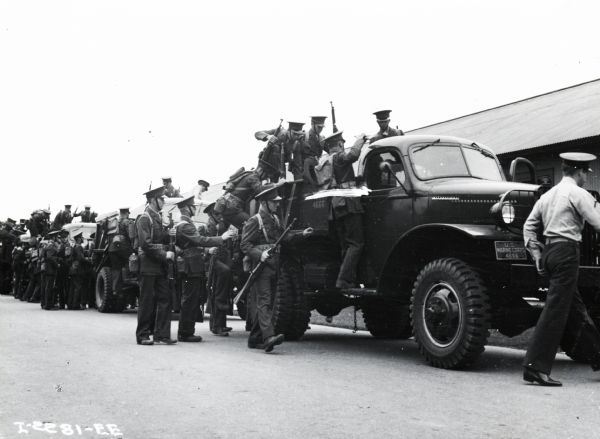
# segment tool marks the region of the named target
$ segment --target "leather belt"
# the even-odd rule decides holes
[[[546,245],[552,244],[560,242],[571,243],[577,243],[577,241],[568,238],[560,237],[549,237],[551,238],[546,238],[545,243],[546,241]]]

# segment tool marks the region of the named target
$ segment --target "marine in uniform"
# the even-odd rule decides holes
[[[182,248],[185,267],[184,274],[184,287],[181,299],[181,307],[178,334],[178,340],[184,342],[202,342],[202,337],[194,334],[197,315],[199,307],[200,296],[203,285],[205,272],[202,247],[220,246],[225,241],[233,236],[233,232],[226,231],[219,237],[211,237],[201,236],[193,223],[191,218],[195,215],[196,209],[194,202],[194,196],[190,196],[176,204],[181,213],[181,221],[169,232],[175,236],[177,247]]]
[[[84,207],[84,211],[82,212],[73,214],[73,217],[81,216],[81,222],[84,223],[95,223],[97,215],[96,212],[91,211],[91,206],[89,205],[85,205]]]
[[[75,243],[72,248],[69,259],[69,274],[71,279],[66,303],[69,310],[80,310],[85,309],[86,301],[83,294],[86,261],[82,245],[83,241],[83,236],[82,231],[78,231],[73,236]]]
[[[136,337],[137,343],[142,345],[163,344],[175,344],[176,340],[170,338],[171,306],[167,275],[167,262],[174,259],[174,252],[164,250],[169,240],[168,234],[164,231],[160,212],[164,204],[165,187],[158,187],[145,193],[147,204],[145,211],[137,220],[136,227],[137,241],[139,246],[138,253],[140,269],[140,291]],[[153,334],[153,341],[149,338]]]
[[[546,386],[562,386],[561,382],[550,377],[552,367],[563,333],[570,333],[585,352],[594,371],[600,369],[600,335],[589,315],[577,288],[581,235],[585,222],[589,223],[596,231],[600,233],[600,211],[593,196],[583,188],[586,181],[590,162],[596,159],[595,155],[583,153],[564,153],[559,155],[563,160],[562,170],[563,176],[561,182],[543,194],[534,206],[524,225],[523,233],[526,246],[534,259],[539,272],[549,277],[549,288],[544,308],[539,318],[524,360],[524,380]],[[545,243],[540,243],[537,238],[544,235]]]
[[[59,248],[58,240],[59,232],[56,230],[48,233],[47,238],[50,239],[42,250],[41,255],[42,266],[41,267],[42,276],[41,295],[41,307],[45,310],[50,310],[59,309],[55,305],[56,298],[54,293],[55,291],[56,278],[58,273],[59,263],[59,258],[58,254]]]
[[[128,207],[121,207],[119,210],[118,224],[116,234],[111,241],[108,247],[108,253],[109,257],[112,283],[112,290],[118,294],[122,288],[123,278],[123,270],[128,264],[129,257],[133,253],[132,238],[135,236],[134,223],[129,217],[130,212]],[[135,308],[135,297],[130,305]]]
[[[58,266],[56,280],[56,297],[60,309],[64,309],[67,304],[68,289],[70,288],[69,283],[69,261],[71,254],[71,246],[68,239],[69,233],[70,232],[60,229],[57,234],[58,253],[57,258],[59,264]]]
[[[276,334],[272,322],[272,297],[276,285],[277,263],[276,256],[268,260],[268,251],[280,236],[283,230],[280,220],[277,215],[277,211],[281,198],[278,194],[276,185],[265,185],[265,190],[255,197],[260,204],[258,213],[250,218],[244,225],[240,246],[242,251],[251,258],[254,266],[262,261],[266,261],[264,268],[257,277],[250,293],[254,296],[252,301],[254,305],[251,314],[252,325],[248,341],[248,348],[262,348],[267,352],[273,351],[274,346],[281,344],[285,337],[281,334]]]
[[[259,159],[259,163],[255,170],[241,172],[239,175],[232,176],[225,187],[225,194],[216,201],[214,212],[222,217],[227,226],[232,225],[241,230],[244,222],[250,217],[246,210],[250,200],[262,191],[262,181],[270,175],[265,169],[263,162]]]
[[[230,306],[229,300],[233,285],[232,259],[226,246],[218,246],[210,249],[209,270],[207,274],[207,285],[209,293],[210,318],[209,323],[210,330],[214,335],[221,336],[227,336],[231,328],[226,326],[227,316]],[[222,233],[226,230],[224,223],[213,213],[214,203],[212,203],[203,210],[209,217],[207,228],[208,236],[216,236]]]
[[[13,275],[12,266],[12,253],[14,246],[18,243],[19,239],[14,230],[16,223],[13,219],[8,218],[4,225],[0,230],[0,294],[10,294],[12,290],[12,279]]]
[[[372,143],[378,140],[389,137],[395,136],[399,136],[404,135],[403,130],[395,129],[389,126],[390,120],[390,114],[392,110],[381,110],[373,113],[376,117],[376,121],[379,126],[379,130],[377,133],[370,137],[370,142]]]
[[[293,174],[295,179],[301,178],[302,173],[301,158],[299,157],[300,163],[299,167],[297,160],[294,160],[295,155],[300,155],[304,148],[305,134],[303,130],[304,123],[289,121],[287,130],[282,128],[280,129],[276,128],[268,130],[259,131],[255,133],[255,139],[267,142],[265,149],[270,148],[279,148],[276,155],[279,157],[280,168],[281,177],[285,178],[285,163],[288,163],[288,170]],[[281,154],[283,151],[283,160],[281,160]]]
[[[197,183],[197,185],[194,189],[193,193],[194,193],[196,203],[198,204],[200,203],[202,198],[202,194],[207,191],[210,186],[210,185],[206,180],[200,179],[199,179]]]
[[[40,258],[41,252],[40,244],[38,238],[32,237],[29,243],[30,246],[27,257],[28,262],[27,267],[29,282],[22,299],[23,301],[27,301],[31,303],[36,303],[40,301],[41,291],[41,262]]]
[[[69,224],[73,221],[73,216],[71,212],[71,205],[66,203],[64,210],[59,211],[56,216],[52,224],[52,230],[60,230],[65,224]]]
[[[163,178],[162,178],[164,189],[165,189],[164,196],[169,198],[180,197],[181,197],[180,191],[173,186],[171,177],[165,177]]]
[[[331,204],[331,217],[342,249],[342,261],[335,288],[345,289],[354,287],[357,268],[364,245],[363,216],[364,212],[360,197],[333,197]],[[334,181],[332,188],[343,189],[348,189],[356,187],[354,170],[352,164],[358,160],[362,149],[365,144],[365,136],[360,136],[355,143],[348,151],[344,150],[343,130],[326,137],[324,141],[325,148],[331,156]]]
[[[44,236],[48,233],[49,229],[49,225],[50,211],[45,209],[40,209],[32,212],[31,216],[26,225],[32,237],[37,237]]]
[[[26,261],[27,243],[23,243],[19,242],[12,250],[12,268],[14,273],[14,277],[13,294],[16,299],[22,299],[23,293],[25,269],[26,269]]]

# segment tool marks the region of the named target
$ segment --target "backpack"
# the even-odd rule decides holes
[[[225,188],[225,193],[232,192],[242,180],[244,178],[248,175],[254,171],[245,171],[245,168],[242,167],[231,176],[229,180],[225,183],[224,190]]]

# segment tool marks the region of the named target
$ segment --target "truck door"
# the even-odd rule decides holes
[[[407,192],[409,184],[406,177],[405,169],[400,152],[394,148],[377,148],[366,157],[364,172],[365,183],[370,190],[370,194],[362,199],[365,210],[364,220],[365,234],[365,247],[361,267],[364,271],[360,277],[369,283],[378,281],[384,266],[399,237],[413,225],[413,201]]]

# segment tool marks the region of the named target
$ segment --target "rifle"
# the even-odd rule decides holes
[[[285,153],[284,144],[285,143],[281,142],[280,149],[280,168],[281,175],[285,180]],[[274,135],[276,139],[278,135],[281,130],[283,119],[280,119],[280,121],[279,125],[274,134]]]
[[[169,261],[168,262],[168,276],[169,284],[170,282],[175,280],[175,275],[176,271],[175,264],[175,256],[174,259]],[[176,238],[175,236],[169,235],[169,251],[173,252],[175,255],[175,244]],[[172,213],[169,213],[169,219],[171,223],[171,228],[173,227],[172,222]]]
[[[338,129],[336,123],[335,109],[333,104],[331,100],[330,102],[331,108],[331,112],[333,128],[333,133],[339,132],[338,131]]]
[[[235,297],[233,301],[235,305],[241,299],[245,293],[252,285],[256,280],[258,276],[262,271],[268,259],[274,254],[278,247],[281,242],[293,227],[296,221],[296,218],[294,218],[281,234],[274,244],[273,247],[268,250],[268,258],[264,261],[260,261],[256,266],[250,273],[247,280],[242,288]]]

